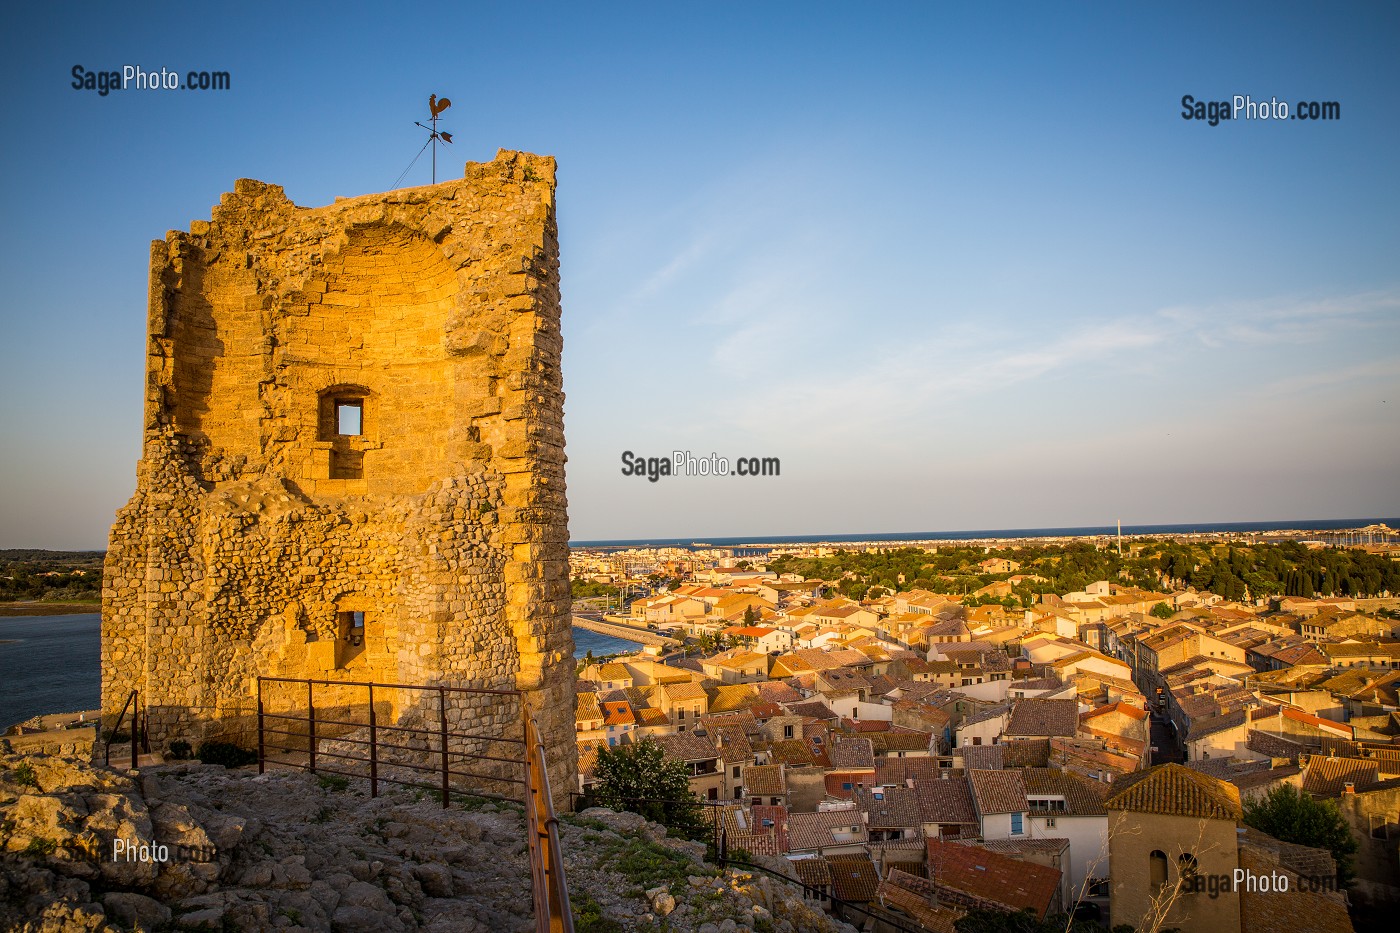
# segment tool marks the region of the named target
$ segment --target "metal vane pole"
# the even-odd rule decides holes
[[[451,100],[445,97],[439,99],[433,93],[429,98],[431,126],[427,126],[415,120],[415,124],[430,131],[430,141],[433,145],[432,162],[432,178],[434,185],[436,181],[436,146],[439,141],[449,144],[453,141],[450,133],[438,131],[436,125],[441,113],[451,106]]]

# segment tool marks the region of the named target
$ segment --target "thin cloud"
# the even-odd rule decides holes
[[[1301,344],[1315,341],[1340,327],[1367,327],[1394,323],[1394,315],[1400,311],[1400,289],[1385,289],[1346,295],[1312,299],[1282,298],[1230,302],[1204,306],[1179,306],[1162,309],[1157,315],[1209,348],[1216,349],[1231,344],[1248,345]]]

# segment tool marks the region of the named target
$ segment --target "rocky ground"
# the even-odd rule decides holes
[[[0,929],[49,932],[121,930],[450,931],[493,933],[534,930],[523,813],[516,807],[473,800],[445,811],[432,795],[396,792],[373,800],[354,782],[287,771],[259,775],[253,770],[184,763],[144,769],[138,777],[101,769],[73,756],[13,754],[0,749]],[[793,887],[765,876],[718,869],[703,861],[703,845],[668,838],[663,828],[632,815],[597,809],[564,817],[561,839],[578,933],[654,930],[708,933],[836,931],[851,929],[805,906]]]

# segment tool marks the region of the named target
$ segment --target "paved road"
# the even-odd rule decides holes
[[[1175,731],[1166,719],[1160,719],[1153,713],[1151,720],[1151,743],[1156,749],[1152,754],[1152,765],[1173,762],[1184,763],[1187,758],[1177,739]]]

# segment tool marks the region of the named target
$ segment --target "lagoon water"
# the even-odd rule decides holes
[[[43,714],[95,709],[100,704],[100,613],[28,617],[0,617],[0,731],[12,724]]]
[[[573,633],[575,647],[574,658],[583,658],[590,650],[596,656],[635,652],[644,647],[639,643],[598,633],[575,627]]]
[[[100,704],[100,614],[85,614],[27,617],[0,617],[0,730],[36,715],[94,709]],[[590,649],[596,656],[634,651],[640,647],[637,643],[575,628],[575,657],[583,657]]]

